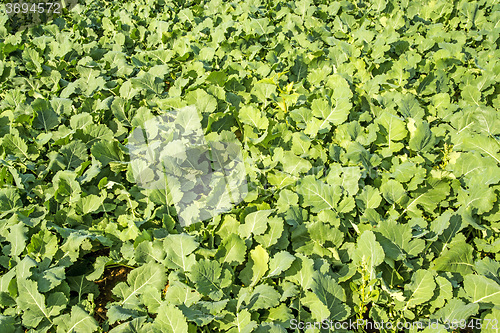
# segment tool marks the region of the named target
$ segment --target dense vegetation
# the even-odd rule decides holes
[[[424,332],[451,332],[454,328],[499,333],[500,307],[500,208],[499,204],[500,160],[500,4],[496,1],[397,0],[351,1],[174,1],[164,0],[84,1],[50,22],[21,29],[1,9],[0,34],[0,332],[293,332],[298,323],[366,319],[370,322],[408,323],[433,319],[439,325]],[[179,188],[142,188],[135,179],[127,146],[129,135],[148,120],[187,106],[196,106],[206,137],[235,142],[241,147],[247,175],[248,194],[233,210],[182,228],[171,196],[188,195]],[[361,327],[335,331],[364,331]]]

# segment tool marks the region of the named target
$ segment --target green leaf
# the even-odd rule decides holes
[[[216,301],[220,300],[224,295],[223,288],[227,287],[231,282],[227,274],[227,270],[223,270],[218,262],[202,259],[194,265],[189,275],[191,280],[195,283],[198,291]]]
[[[307,176],[302,179],[299,186],[298,185],[297,193],[303,197],[304,203],[307,206],[312,206],[312,211],[316,213],[326,209],[335,209],[336,206],[341,196],[341,189],[333,187],[326,184],[319,180],[317,180],[312,176]]]
[[[328,100],[322,99],[316,99],[312,102],[311,109],[314,116],[319,118],[323,120],[319,125],[319,129],[324,129],[330,122],[334,125],[339,125],[343,123],[347,120],[351,106],[350,102],[344,98],[339,98],[336,102],[334,107]]]
[[[269,272],[266,277],[271,277],[280,275],[283,272],[288,270],[289,269],[296,258],[291,254],[285,251],[281,251],[281,252],[276,253],[271,259],[269,263]]]
[[[434,282],[434,278],[431,272],[421,269],[415,272],[412,276],[411,283],[405,285],[405,293],[408,295],[406,300],[405,309],[409,309],[413,308],[418,305],[425,303],[433,297],[435,288],[436,288],[436,283]]]
[[[248,310],[244,309],[236,314],[235,320],[231,323],[233,327],[234,328],[228,332],[234,333],[238,332],[239,333],[248,333],[252,332],[257,325],[257,323],[253,320],[252,320],[250,312]]]
[[[415,216],[421,216],[421,212],[418,208],[420,205],[427,213],[433,213],[436,208],[438,203],[444,200],[448,195],[450,191],[450,185],[444,180],[431,178],[427,180],[426,185],[421,187],[417,190],[412,192],[412,197],[407,197],[404,203],[405,209],[401,215],[408,211]]]
[[[252,235],[261,235],[266,231],[268,223],[267,222],[268,217],[274,210],[258,210],[260,211],[253,212],[249,214],[245,217],[245,223],[239,226],[239,234],[244,240]]]
[[[500,153],[499,155],[500,146],[497,141],[489,137],[481,135],[477,135],[468,137],[464,140],[462,149],[468,149],[472,151],[476,151],[484,156],[488,156],[494,159],[498,163],[500,163]]]
[[[272,286],[265,284],[261,284],[256,287],[251,294],[247,296],[246,304],[247,304],[245,308],[251,311],[255,311],[263,309],[268,309],[275,306],[279,305],[280,301],[280,295]]]
[[[97,160],[101,162],[103,167],[107,165],[111,162],[118,162],[123,160],[123,154],[118,145],[119,144],[117,140],[108,141],[102,140],[93,145],[91,149],[91,153]]]
[[[2,145],[7,152],[21,158],[22,160],[27,159],[29,159],[28,151],[28,147],[25,141],[21,138],[17,136],[15,136],[11,134],[6,134],[2,139]]]
[[[120,300],[117,305],[122,306],[136,303],[136,299],[146,288],[151,287],[160,290],[164,288],[167,280],[165,269],[162,265],[155,263],[149,263],[132,270],[127,277],[127,282],[119,282],[112,290],[113,294],[117,296]]]
[[[40,99],[36,99],[31,105],[33,109],[37,115],[32,123],[35,128],[40,128],[46,131],[50,130],[54,128],[59,124],[59,120],[58,115],[51,107],[49,103],[45,100]]]
[[[183,304],[189,307],[194,304],[197,304],[200,299],[202,295],[198,292],[185,284],[179,281],[173,280],[175,281],[170,282],[166,293],[165,294],[165,301],[170,304],[175,305],[179,305]]]
[[[61,284],[65,279],[65,267],[58,266],[60,267],[54,267],[44,270],[38,277],[38,290],[41,292],[47,292],[51,290]]]
[[[267,249],[276,244],[282,235],[284,230],[284,222],[282,218],[276,217],[268,220],[269,228],[264,234],[255,236],[254,239]]]
[[[297,284],[297,285],[301,286],[303,290],[310,288],[311,284],[313,280],[314,266],[314,261],[303,255],[304,254],[296,253],[296,260],[292,264],[290,268],[285,272],[286,279]]]
[[[382,198],[378,189],[372,187],[372,186],[368,185],[363,188],[363,190],[356,197],[356,201],[358,205],[359,206],[363,209],[365,209],[374,208],[372,209],[378,208],[381,202]]]
[[[267,271],[268,270],[269,256],[268,252],[259,244],[256,248],[250,251],[250,259],[247,264],[245,268],[240,272],[240,278],[245,285],[251,287],[257,284]]]
[[[9,238],[8,238],[11,244],[10,256],[13,257],[18,256],[24,251],[27,239],[26,235],[27,229],[23,223],[18,223],[10,227]]]
[[[16,301],[19,307],[24,310],[22,316],[24,325],[31,328],[36,328],[40,324],[42,320],[46,319],[50,321],[49,312],[45,303],[45,297],[38,290],[37,283],[34,281],[24,279],[19,282],[18,289],[19,295]]]
[[[82,275],[80,276],[67,276],[67,280],[70,291],[75,291],[78,295],[78,301],[82,300],[84,295],[89,294],[98,294],[98,285],[86,279],[86,275]]]
[[[79,140],[75,140],[64,146],[60,148],[60,153],[63,157],[63,163],[67,166],[66,169],[70,169],[70,168],[74,169],[81,165],[85,161],[88,159],[87,151],[87,147]]]
[[[269,123],[267,117],[265,117],[259,109],[254,106],[250,105],[246,105],[240,109],[239,114],[239,118],[241,122],[247,125],[252,126],[258,129],[263,130],[267,130]]]
[[[129,321],[119,325],[110,330],[109,333],[129,333],[131,332],[136,333],[140,332],[141,328],[146,329],[143,325],[146,320],[146,316],[142,317],[135,318]]]
[[[473,263],[473,248],[467,243],[462,234],[461,237],[456,237],[449,245],[448,249],[442,251],[439,255],[433,262],[433,268],[438,271],[446,271],[458,273],[465,275],[472,273]]]
[[[57,332],[76,333],[90,333],[94,332],[99,328],[98,324],[94,318],[92,317],[78,305],[74,305],[71,309],[71,315],[67,314],[60,316],[53,321],[57,326]]]
[[[382,115],[377,118],[376,122],[382,127],[384,135],[386,136],[389,147],[391,147],[391,142],[395,142],[400,141],[406,138],[408,132],[407,132],[404,121],[398,117],[388,112],[384,112]]]
[[[153,332],[169,333],[188,332],[188,326],[184,315],[181,310],[174,306],[164,303],[159,307],[157,316],[154,321],[153,326]]]
[[[409,249],[409,243],[412,237],[411,229],[408,224],[403,225],[396,222],[397,221],[390,220],[386,221],[381,221],[377,227],[376,231],[385,237],[379,241],[382,246],[387,257],[396,260],[402,260],[406,258],[406,253]]]
[[[165,257],[165,250],[162,242],[158,240],[154,240],[153,242],[145,241],[141,242],[136,248],[135,255],[135,260],[140,263],[144,263],[152,261],[162,263]]]
[[[83,214],[88,214],[93,212],[99,209],[103,203],[105,198],[96,195],[90,194],[89,196],[83,197],[78,201],[77,206],[78,210]]]
[[[140,77],[131,79],[133,88],[143,89],[149,92],[159,95],[164,91],[163,85],[164,87],[164,85],[161,78],[154,76],[149,73],[143,73]]]
[[[380,189],[384,198],[386,199],[389,204],[399,203],[403,198],[406,193],[406,192],[403,186],[398,182],[394,180],[390,179],[382,185]]]
[[[435,137],[430,128],[429,124],[426,122],[422,122],[418,124],[418,125],[409,142],[409,147],[413,150],[419,152],[426,152],[430,150],[434,147]]]
[[[359,265],[367,265],[370,269],[372,271],[371,275],[373,275],[373,268],[379,265],[384,261],[385,255],[384,251],[382,247],[376,240],[375,234],[369,230],[362,233],[358,240],[356,248],[353,259],[354,264]]]
[[[167,236],[164,240],[164,244],[166,255],[166,260],[169,266],[173,268],[181,268],[185,271],[189,271],[195,262],[195,258],[194,254],[191,254],[199,245],[193,237],[187,234],[183,233],[184,234],[172,234]]]
[[[315,320],[322,321],[326,319],[336,321],[341,321],[347,319],[350,314],[350,308],[345,302],[346,299],[344,290],[340,286],[332,277],[316,272],[314,275],[311,287],[312,291],[315,294],[309,293],[304,300],[304,306],[309,307]]]
[[[497,323],[498,319],[500,315],[500,310],[496,309],[498,308],[492,308],[491,313],[487,313],[483,318],[483,323],[488,323],[488,325],[483,325],[481,329],[481,333],[499,333],[500,329],[497,325],[492,325],[493,322]]]
[[[444,322],[458,322],[469,319],[471,316],[476,314],[479,309],[479,305],[474,303],[466,303],[459,299],[451,299],[446,305],[434,315],[439,318]]]
[[[474,303],[489,303],[495,305],[496,307],[500,306],[500,285],[493,280],[483,276],[470,274],[464,277],[464,289],[468,298]]]
[[[22,202],[17,190],[12,188],[1,188],[0,191],[0,210],[4,212],[0,215],[1,216],[7,215],[6,214],[6,213],[11,212],[17,209],[18,208],[22,207]]]
[[[0,329],[2,332],[9,333],[14,333],[16,329],[16,325],[15,327],[16,322],[15,318],[11,316],[0,315]]]
[[[219,248],[215,257],[223,263],[228,263],[232,266],[243,263],[245,259],[246,255],[247,248],[245,242],[236,234],[232,234],[227,238],[225,239]]]
[[[93,119],[91,115],[88,113],[84,112],[72,116],[70,120],[70,125],[73,130],[83,129],[87,127],[88,125],[93,124]]]

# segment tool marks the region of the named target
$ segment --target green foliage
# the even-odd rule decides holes
[[[494,0],[420,1],[260,1],[82,0],[54,20],[22,29],[0,9],[0,30],[0,332],[292,332],[292,319],[304,322],[366,319],[396,323],[437,319],[441,332],[452,331],[446,324],[462,320],[475,323],[500,319],[500,96],[499,5]],[[164,133],[149,120],[186,106],[195,111],[178,117],[174,130],[191,135],[201,127],[215,153],[200,162],[200,147],[186,149],[186,142],[173,142],[167,149],[200,172],[217,163],[224,172],[236,172],[233,148],[241,148],[249,190],[243,200],[220,215],[199,222],[203,209],[192,204],[180,217],[173,202],[191,202],[197,198],[194,181],[174,181],[167,187],[140,187],[157,179],[147,158],[156,151],[143,151],[144,160],[131,160],[128,138],[138,128],[169,142],[173,133]],[[238,192],[220,196],[227,184],[214,181],[215,195],[204,198],[217,209],[237,201]],[[103,287],[111,268],[127,267],[127,277]],[[163,167],[175,173],[189,166],[164,163]],[[97,312],[99,300],[107,297],[104,311]],[[197,222],[181,227],[181,219]],[[490,325],[481,332],[498,332]],[[326,331],[312,327],[307,332]]]

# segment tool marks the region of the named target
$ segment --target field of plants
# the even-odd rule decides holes
[[[333,332],[500,332],[500,3],[495,0],[343,0],[257,0],[235,1],[209,0],[83,0],[36,24],[20,20],[7,11],[15,0],[0,4],[0,333],[46,332],[85,333],[99,332],[226,333]],[[130,143],[135,134],[147,133],[144,149]],[[202,168],[222,177],[199,183]],[[228,173],[234,173],[244,181],[223,183]],[[167,171],[181,180],[161,176]]]

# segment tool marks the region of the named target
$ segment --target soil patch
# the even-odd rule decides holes
[[[116,301],[113,297],[112,290],[119,282],[126,281],[128,273],[132,270],[131,268],[119,266],[119,267],[106,268],[103,274],[103,278],[97,281],[96,282],[99,288],[99,295],[95,302],[96,306],[94,314],[94,318],[100,323],[102,323],[108,319],[106,315],[107,311],[106,305],[110,302]]]

